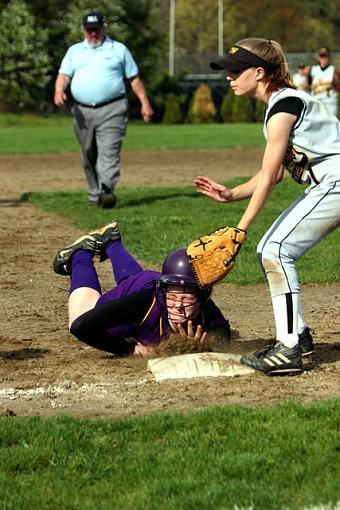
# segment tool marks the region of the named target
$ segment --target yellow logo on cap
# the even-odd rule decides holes
[[[228,53],[231,54],[232,54],[236,53],[239,49],[236,47],[231,47]]]

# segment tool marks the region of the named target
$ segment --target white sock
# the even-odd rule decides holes
[[[307,324],[304,318],[303,311],[302,312],[301,294],[294,294],[295,297],[296,295],[298,302],[298,323],[297,327],[298,331],[298,334],[300,334],[307,328]]]
[[[298,342],[298,325],[300,294],[291,294],[290,293],[276,296],[272,298],[273,309],[274,313],[276,328],[276,339],[288,347],[294,347]],[[300,321],[302,317],[302,322],[300,322],[300,328],[304,324],[303,317],[300,314]]]

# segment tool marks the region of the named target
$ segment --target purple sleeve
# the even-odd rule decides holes
[[[156,286],[156,281],[159,277],[160,273],[155,271],[145,270],[129,276],[112,289],[102,295],[97,302],[96,307],[112,301],[126,298],[141,291],[150,290],[155,290]],[[139,341],[142,341],[142,337],[140,337],[141,329],[147,329],[147,325],[141,327],[136,325],[136,324],[132,318],[132,312],[131,315],[131,320],[120,325],[106,329],[111,335],[126,338],[132,337]],[[158,324],[160,312],[156,312],[156,305],[149,317],[148,325],[151,322],[154,315],[154,322]],[[157,340],[159,343],[159,333],[156,334]],[[152,300],[150,298],[150,304],[146,307],[146,311],[150,305]],[[150,329],[153,329],[154,324],[151,325]],[[135,338],[137,334],[139,338]]]
[[[123,280],[115,287],[109,291],[103,294],[98,300],[97,305],[111,301],[117,299],[121,299],[142,290],[151,289],[155,288],[157,278],[159,278],[160,272],[146,270],[129,276]]]

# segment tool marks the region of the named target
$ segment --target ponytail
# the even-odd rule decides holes
[[[274,92],[282,88],[291,88],[296,89],[289,72],[287,61],[282,48],[280,44],[274,40],[254,38],[247,38],[237,42],[236,45],[242,47],[268,62],[272,64],[273,70],[271,74],[266,76],[267,84],[266,93],[268,97]]]

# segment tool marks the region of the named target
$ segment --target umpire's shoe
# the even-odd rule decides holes
[[[267,375],[273,376],[276,375],[295,375],[302,372],[302,359],[300,346],[298,345],[292,348],[286,347],[285,345],[278,341],[273,347],[267,350],[265,354],[249,356],[241,356],[241,363],[263,372]]]
[[[65,276],[71,275],[71,261],[72,257],[76,251],[83,250],[87,251],[94,255],[96,251],[96,238],[88,234],[84,235],[78,239],[72,244],[60,250],[55,257],[53,264],[53,268],[56,273]]]
[[[108,257],[106,253],[106,248],[109,243],[116,240],[121,239],[119,227],[117,221],[112,221],[112,223],[106,225],[91,232],[90,231],[90,235],[96,240],[96,247],[99,252],[100,256],[100,262],[105,261]]]
[[[100,195],[99,194],[98,203],[99,207],[106,208],[112,208],[116,207],[117,199],[115,195],[108,187],[103,184],[102,187],[102,191]]]

